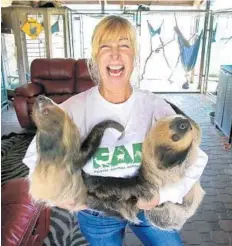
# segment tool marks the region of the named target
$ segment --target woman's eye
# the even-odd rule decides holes
[[[100,47],[101,49],[105,48],[109,48],[109,46],[107,45],[101,45]]]
[[[120,46],[120,47],[127,48],[129,48],[129,45],[123,44],[121,45]]]

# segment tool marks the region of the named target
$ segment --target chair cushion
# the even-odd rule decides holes
[[[85,59],[80,59],[76,61],[75,78],[76,80],[74,88],[74,93],[80,93],[85,91],[89,89],[94,86],[95,86],[95,84],[92,80],[89,74],[88,68],[87,65],[87,60]]]
[[[91,79],[89,73],[87,65],[87,59],[78,59],[76,62],[75,73],[75,77],[78,82],[78,79]]]
[[[76,61],[73,59],[61,59],[56,58],[56,59],[34,59],[31,65],[31,81],[33,82],[37,82],[43,85],[45,94],[56,94],[60,93],[61,94],[68,93],[72,94],[74,89],[75,77],[75,65]]]

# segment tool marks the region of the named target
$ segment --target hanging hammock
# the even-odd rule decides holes
[[[158,29],[154,30],[152,26],[151,25],[147,19],[147,21],[148,27],[150,35],[150,52],[147,58],[146,58],[143,70],[141,77],[142,80],[144,77],[145,72],[148,60],[149,60],[154,52],[156,53],[160,50],[162,49],[164,59],[165,59],[167,65],[171,70],[171,67],[166,56],[164,47],[169,44],[175,40],[175,37],[173,37],[173,39],[168,41],[165,45],[160,35],[162,26],[164,22],[164,20],[163,20]],[[154,50],[153,51],[152,38],[157,34],[159,34],[159,38],[161,45]]]
[[[158,34],[160,34],[161,30],[161,28],[163,24],[164,21],[163,20],[159,28],[155,30],[154,29],[151,25],[148,20],[147,21],[149,32],[151,36],[152,37],[153,37]]]
[[[200,45],[200,43],[203,31],[202,33],[202,30],[200,34],[192,45],[189,44],[188,40],[185,39],[185,38],[177,26],[173,29],[176,31],[178,38],[178,42],[180,50],[180,55],[181,61],[185,71],[187,72],[191,71],[194,67],[196,63],[197,58]]]

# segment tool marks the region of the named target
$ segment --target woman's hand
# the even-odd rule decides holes
[[[65,209],[71,211],[78,211],[83,210],[88,208],[85,204],[81,205],[76,205],[74,200],[67,200],[61,203],[57,203],[55,204],[57,207]]]
[[[160,201],[159,195],[156,195],[152,200],[148,201],[142,200],[138,200],[137,205],[138,208],[141,209],[146,210],[150,210],[156,206],[159,205],[159,199]]]

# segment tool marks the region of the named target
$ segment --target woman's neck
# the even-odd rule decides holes
[[[122,88],[121,90],[116,91],[110,90],[102,86],[99,86],[99,91],[103,98],[112,103],[118,104],[116,103],[122,103],[128,100],[132,93],[132,87],[130,85],[126,88]]]

